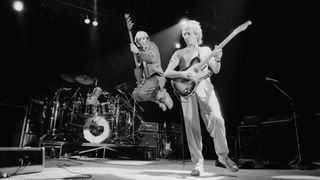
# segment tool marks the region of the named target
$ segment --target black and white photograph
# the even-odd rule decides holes
[[[148,0],[1,0],[0,5],[1,24],[0,73],[1,80],[0,97],[0,179],[31,180],[70,179],[123,180],[159,179],[174,180],[182,179],[241,180],[279,179],[288,180],[320,180],[320,149],[318,141],[320,134],[320,74],[317,55],[318,41],[319,11],[316,2],[297,1],[207,0],[164,0],[160,1]]]

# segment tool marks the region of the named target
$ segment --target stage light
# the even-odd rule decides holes
[[[188,22],[188,18],[182,18],[179,23],[180,23],[181,26],[185,24],[186,22],[187,20]]]
[[[87,24],[91,23],[90,22],[90,18],[89,20],[88,16],[85,17],[87,18],[83,21]]]
[[[175,42],[175,48],[178,49],[181,47],[181,44],[177,42],[176,44]]]
[[[96,19],[91,23],[95,26],[98,26],[98,23]]]
[[[15,1],[14,0],[13,5],[14,10],[19,11],[17,12],[21,12],[24,8],[24,5],[22,1]]]

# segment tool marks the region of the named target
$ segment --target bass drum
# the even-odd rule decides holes
[[[84,137],[88,142],[95,143],[99,144],[106,140],[106,139],[110,137],[111,131],[110,133],[110,128],[109,121],[104,118],[106,117],[102,116],[93,116],[89,118],[88,118],[85,123],[83,127],[83,133]]]

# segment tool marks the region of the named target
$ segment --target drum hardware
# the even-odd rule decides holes
[[[124,95],[126,99],[123,98],[117,95],[116,97],[117,101],[116,106],[116,126],[115,137],[113,140],[114,143],[123,144],[127,143],[128,144],[137,144],[139,136],[136,135],[138,128],[137,120],[139,120],[141,125],[142,120],[140,116],[138,116],[137,110],[137,106],[140,110],[144,111],[143,109],[128,91],[128,84],[124,83],[117,86],[117,90],[123,95]],[[120,128],[119,129],[119,124],[120,110],[122,107],[126,107],[126,116],[125,125]],[[132,100],[133,101],[133,105],[131,105]],[[120,104],[120,100],[122,101]]]
[[[81,96],[80,89],[85,85],[95,84],[93,83],[97,81],[96,77],[91,83],[90,79],[85,76],[76,76],[79,77],[75,81],[81,84],[70,96],[62,93],[70,90],[72,88],[62,87],[55,92],[53,97],[47,104],[48,115],[45,114],[48,120],[47,127],[43,129],[47,132],[40,138],[47,140],[69,140],[73,142],[78,142],[82,143],[86,141],[93,143],[102,143],[137,144],[139,136],[137,134],[142,118],[138,115],[137,109],[143,111],[142,107],[132,98],[130,93],[127,90],[128,86],[124,85],[120,86],[123,90],[125,97],[117,96],[119,95],[113,96],[108,92],[103,90],[99,87],[95,85],[94,89],[88,90],[87,96]],[[71,82],[70,78],[69,79],[61,75],[65,81]]]
[[[60,88],[55,92],[54,96],[50,101],[49,105],[52,104],[51,111],[50,124],[49,129],[47,133],[40,138],[42,139],[49,138],[49,139],[53,138],[57,135],[56,132],[56,124],[58,117],[59,110],[60,106],[60,101],[59,103],[60,97],[60,92],[61,92],[63,88]]]
[[[71,90],[71,88],[62,87],[57,90],[56,90],[52,99],[48,102],[44,108],[47,109],[49,105],[50,107],[51,105],[50,111],[51,109],[50,116],[50,121],[49,128],[46,134],[42,135],[43,136],[39,139],[53,140],[59,138],[65,139],[60,135],[64,134],[58,131],[59,129],[60,131],[63,121],[62,123],[63,113],[66,108],[66,103],[62,103],[61,100],[61,92]],[[57,127],[57,123],[59,122],[59,127]]]

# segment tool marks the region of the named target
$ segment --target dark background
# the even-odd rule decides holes
[[[265,81],[265,77],[270,77],[281,81],[277,85],[294,100],[299,117],[299,130],[301,134],[304,151],[318,157],[313,146],[319,134],[319,80],[318,59],[316,55],[318,22],[316,6],[308,2],[298,1],[294,2],[290,1],[210,0],[183,0],[167,1],[133,0],[129,1],[117,0],[97,1],[97,14],[93,11],[93,1],[85,0],[26,0],[24,13],[16,13],[11,6],[11,0],[1,1],[1,63],[0,67],[1,85],[0,102],[4,103],[29,106],[30,98],[43,99],[52,98],[55,91],[61,87],[71,87],[71,95],[79,85],[62,80],[60,74],[83,75],[98,78],[98,86],[114,95],[117,95],[116,86],[122,83],[135,84],[133,73],[134,65],[133,57],[129,49],[129,37],[123,13],[130,13],[134,23],[133,32],[144,30],[148,32],[161,50],[162,64],[163,70],[167,67],[170,57],[175,50],[168,42],[174,40],[158,34],[177,24],[182,16],[197,20],[202,24],[204,45],[208,45],[212,48],[230,34],[234,28],[249,20],[253,21],[252,25],[238,35],[223,48],[222,68],[219,74],[211,77],[221,104],[222,111],[226,121],[227,131],[228,136],[237,136],[237,128],[244,117],[252,115],[263,116],[265,121],[269,118],[286,116],[292,113],[291,102],[269,82]],[[146,110],[140,113],[145,121],[180,123],[179,103],[173,93],[169,81],[166,86],[174,101],[174,109],[163,112],[153,103],[146,102],[139,104]],[[211,157],[213,147],[208,135],[204,134],[204,141],[209,140],[204,149],[206,157]],[[87,25],[83,21],[86,16],[92,17],[95,13],[99,22],[98,26]],[[92,86],[87,86],[82,89],[92,90]]]

